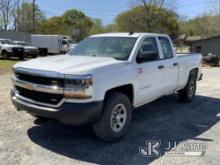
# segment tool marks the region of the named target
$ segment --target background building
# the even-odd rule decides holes
[[[212,37],[199,40],[195,41],[191,43],[191,51],[195,53],[200,53],[204,56],[205,56],[211,53],[212,54],[217,55],[220,59],[220,35],[218,36]]]

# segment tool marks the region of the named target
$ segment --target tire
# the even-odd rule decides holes
[[[39,56],[37,55],[33,55],[32,58],[37,58]]]
[[[112,142],[120,139],[126,132],[130,124],[132,115],[132,111],[131,104],[127,96],[121,93],[117,92],[113,92],[106,96],[107,98],[104,102],[103,113],[101,118],[99,122],[94,125],[93,126],[93,131],[95,132],[96,136],[103,140],[108,142]],[[121,123],[121,126],[117,125]]]
[[[180,101],[183,102],[191,102],[193,99],[195,95],[196,91],[196,76],[190,75],[187,83],[186,87],[178,92],[179,98]]]
[[[10,59],[9,58],[8,54],[5,50],[3,53],[2,51],[2,56],[4,60]]]
[[[24,55],[20,55],[22,56],[19,56],[19,60],[24,60]]]
[[[29,113],[30,115],[38,120],[43,121],[48,121],[48,119],[44,117],[38,116],[38,115],[33,113]]]
[[[47,56],[48,54],[48,50],[44,48],[39,48],[39,55],[42,56]]]

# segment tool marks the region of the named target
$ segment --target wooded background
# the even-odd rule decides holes
[[[191,20],[185,19],[176,12],[176,8],[178,8],[174,0],[132,0],[132,7],[128,9],[128,10],[117,15],[113,23],[104,26],[101,19],[97,19],[91,18],[79,10],[73,9],[65,11],[63,15],[47,18],[44,12],[40,9],[35,0],[31,3],[25,0],[0,0],[0,30],[8,30],[33,33],[48,34],[57,34],[70,35],[78,42],[89,35],[106,32],[126,32],[130,31],[137,32],[150,32],[165,33],[174,36],[179,34],[194,35],[199,35],[203,37],[208,37],[218,35],[220,34],[220,10],[214,6],[220,5],[218,0],[207,8],[207,10]]]

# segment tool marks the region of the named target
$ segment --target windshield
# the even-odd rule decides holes
[[[64,39],[62,41],[62,45],[68,45],[68,41]]]
[[[13,45],[17,45],[11,40],[0,40],[1,44],[6,44]]]
[[[13,40],[9,39],[8,40],[10,45],[16,45],[16,44]]]
[[[28,43],[24,42],[17,42],[17,45],[26,46],[30,46]]]
[[[74,43],[72,40],[68,39],[67,42],[71,44]]]
[[[127,37],[91,37],[93,38],[88,38],[82,41],[73,49],[68,53],[71,55],[87,56],[100,57],[111,57],[120,60],[127,60],[132,50],[137,38]]]

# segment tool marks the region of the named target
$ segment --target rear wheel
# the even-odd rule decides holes
[[[121,138],[126,132],[128,128],[131,121],[132,111],[130,102],[127,96],[121,93],[117,92],[113,92],[108,95],[106,100],[105,101],[103,110],[103,114],[100,121],[92,127],[96,135],[101,139],[105,141],[115,141]]]
[[[6,60],[9,58],[8,53],[5,51],[3,51],[2,54],[3,59]]]
[[[180,101],[185,102],[190,102],[192,101],[194,96],[195,96],[196,90],[196,76],[190,75],[190,76],[187,83],[186,87],[178,92]]]

